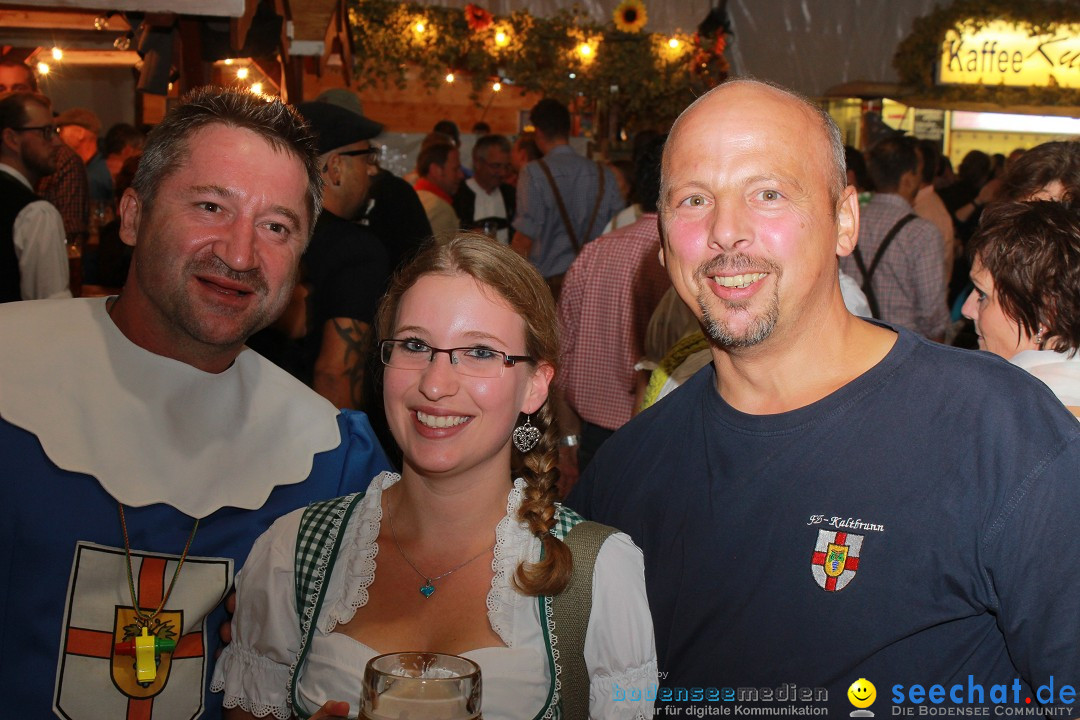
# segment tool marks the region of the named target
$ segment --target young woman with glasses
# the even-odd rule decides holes
[[[651,718],[657,671],[651,619],[646,601],[641,553],[624,533],[598,536],[599,550],[581,551],[576,538],[600,528],[556,503],[557,428],[548,395],[558,362],[557,323],[553,299],[539,274],[521,256],[481,235],[460,234],[432,244],[395,277],[377,315],[384,406],[391,430],[403,453],[402,473],[380,475],[332,533],[341,537],[335,560],[321,565],[322,597],[297,591],[295,570],[307,575],[296,559],[302,510],[281,519],[256,545],[238,581],[233,637],[214,674],[236,716],[317,712],[312,717],[356,716],[364,664],[380,653],[409,650],[437,651],[466,656],[481,666],[485,720],[555,717]],[[591,613],[559,605],[572,576],[591,598]],[[314,620],[306,634],[297,620],[300,597]],[[303,531],[299,543],[303,547],[311,533]]]

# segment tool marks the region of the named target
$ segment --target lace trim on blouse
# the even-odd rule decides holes
[[[523,562],[536,562],[540,556],[541,541],[530,533],[528,524],[519,518],[518,511],[524,498],[525,480],[518,478],[508,496],[506,516],[496,526],[496,541],[492,566],[494,574],[487,600],[489,624],[507,647],[514,647],[517,634],[515,624],[515,612],[522,604],[535,602],[535,598],[525,596],[516,590],[513,582],[518,566]]]
[[[375,580],[376,560],[379,550],[377,542],[381,526],[382,512],[381,498],[384,491],[400,480],[400,474],[384,471],[372,481],[354,519],[347,531],[350,535],[344,539],[337,564],[343,573],[344,586],[334,582],[328,589],[332,591],[340,587],[342,591],[327,597],[327,606],[318,622],[319,629],[326,634],[332,632],[338,624],[345,624],[352,620],[357,609],[366,605],[368,601],[368,588]],[[341,561],[347,558],[347,565]]]
[[[381,499],[382,493],[401,479],[399,473],[383,472],[372,482],[348,529],[340,550],[338,565],[346,558],[348,565],[335,571],[343,573],[342,580],[333,579],[325,610],[318,622],[322,633],[330,633],[340,624],[351,622],[357,609],[368,603],[368,589],[375,579],[379,535],[383,513]],[[535,602],[534,598],[523,596],[514,588],[513,579],[519,564],[523,561],[534,562],[540,558],[541,542],[530,533],[527,524],[519,519],[517,514],[524,496],[525,480],[518,478],[508,494],[507,513],[497,525],[492,568],[494,572],[486,602],[489,624],[508,648],[516,645],[515,611],[522,603]]]

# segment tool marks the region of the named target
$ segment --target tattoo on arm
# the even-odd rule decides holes
[[[317,393],[330,400],[337,408],[360,409],[363,401],[363,378],[368,359],[367,354],[371,340],[370,325],[361,321],[344,317],[333,317],[324,322],[320,351],[314,365],[313,387]]]
[[[340,341],[341,355],[341,365],[343,369],[343,374],[348,378],[349,394],[353,408],[360,408],[363,398],[363,382],[366,354],[369,348],[371,336],[370,327],[367,323],[352,319],[344,318],[333,318],[332,322],[334,330]]]

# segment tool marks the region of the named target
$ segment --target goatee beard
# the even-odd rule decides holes
[[[737,253],[719,255],[698,269],[697,278],[704,286],[710,276],[723,272],[743,274],[757,272],[768,272],[773,278],[772,294],[763,310],[755,317],[749,318],[747,326],[737,332],[732,326],[731,319],[741,313],[749,316],[751,300],[733,301],[718,298],[705,287],[700,291],[697,299],[702,315],[703,330],[713,343],[722,348],[738,349],[752,347],[762,342],[770,336],[779,319],[779,305],[778,288],[783,272],[781,267],[772,261]],[[709,306],[717,302],[724,308],[726,317],[715,317]]]

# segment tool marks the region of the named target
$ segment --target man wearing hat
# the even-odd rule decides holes
[[[307,380],[318,393],[340,408],[361,409],[363,402],[363,380],[376,307],[386,285],[390,270],[386,252],[378,238],[366,229],[351,222],[365,204],[372,178],[377,171],[377,149],[369,141],[382,131],[382,125],[348,109],[327,102],[307,102],[296,106],[315,132],[320,166],[325,185],[324,206],[303,259],[306,278],[311,287],[311,322],[308,334],[303,340]]]
[[[114,186],[105,160],[98,150],[98,137],[101,131],[101,122],[94,112],[86,108],[72,108],[58,115],[55,121],[59,134],[64,143],[79,155],[85,165],[89,183],[89,197],[92,202],[111,202],[114,198]]]
[[[432,235],[432,228],[423,205],[411,184],[384,167],[380,167],[372,179],[361,218],[350,218],[358,221],[378,237],[387,251],[391,270],[396,268],[415,253],[424,241]],[[338,105],[359,114],[364,114],[361,102],[356,92],[346,88],[331,88],[321,93],[315,100]]]

